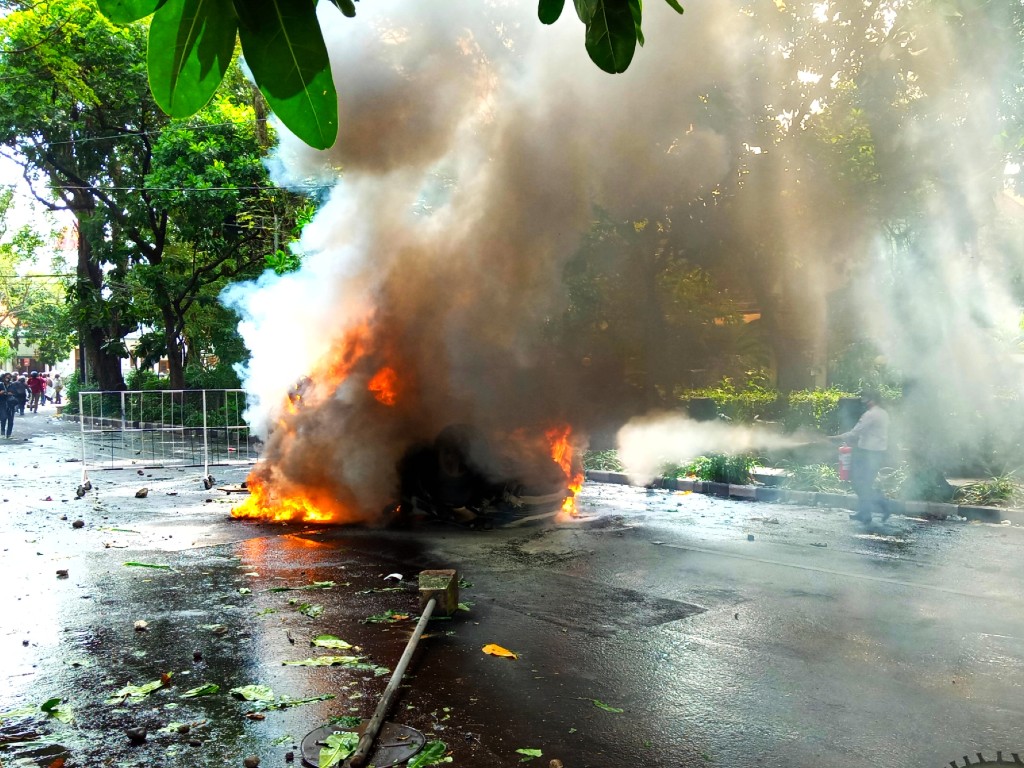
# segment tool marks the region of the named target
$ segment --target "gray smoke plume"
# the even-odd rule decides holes
[[[927,280],[886,273],[892,250],[878,224],[881,212],[807,174],[793,181],[783,146],[745,147],[744,121],[725,121],[720,131],[708,127],[703,95],[715,91],[740,113],[763,112],[794,133],[821,110],[808,98],[802,114],[783,106],[801,96],[782,77],[769,90],[750,63],[756,50],[776,57],[757,72],[795,68],[788,49],[770,46],[769,15],[784,10],[767,4],[756,21],[730,3],[692,0],[681,18],[659,2],[644,6],[646,45],[623,76],[602,74],[585,55],[582,29],[569,7],[555,26],[544,27],[535,19],[535,3],[453,1],[442,4],[378,0],[343,20],[330,3],[320,3],[340,104],[340,137],[334,148],[320,152],[302,145],[284,129],[271,166],[281,186],[325,185],[330,192],[302,238],[303,265],[299,272],[233,287],[224,298],[243,318],[240,328],[252,356],[244,375],[253,427],[268,439],[266,462],[276,484],[324,488],[351,508],[351,517],[370,518],[394,496],[396,462],[406,449],[452,423],[469,423],[500,435],[573,421],[584,410],[575,393],[584,369],[553,354],[545,330],[566,306],[562,271],[592,223],[595,205],[621,219],[709,194],[737,172],[736,156],[746,154],[751,169],[765,157],[784,159],[760,182],[770,194],[751,194],[735,218],[750,249],[736,276],[759,288],[765,266],[789,265],[767,290],[788,297],[787,311],[802,321],[809,345],[821,349],[829,293],[846,280],[836,262],[863,264],[854,318],[903,371],[915,371],[928,385],[970,391],[984,371],[970,356],[1015,307],[999,284],[971,278],[972,300],[935,302],[961,291],[968,267],[983,262],[981,235],[931,255]],[[992,198],[970,173],[975,123],[944,125],[941,116],[923,115],[898,128],[874,125],[880,148],[892,155],[948,145],[948,190],[959,189],[964,216],[977,232]],[[915,212],[943,243],[952,197],[938,189],[931,209]],[[990,111],[991,84],[965,66],[957,93],[973,93],[971,104]],[[958,61],[938,20],[907,46],[939,46],[932,60]],[[368,385],[386,367],[396,372],[395,405],[381,404]],[[895,15],[910,3],[879,3],[872,34],[891,34]],[[311,376],[295,415],[286,414],[289,392],[302,374]],[[808,77],[827,89],[834,72],[822,71]],[[761,248],[761,231],[772,232],[772,249]],[[733,433],[737,451],[747,438]]]

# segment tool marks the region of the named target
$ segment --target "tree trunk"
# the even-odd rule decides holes
[[[97,319],[94,313],[86,311],[82,315],[78,328],[85,359],[85,379],[95,382],[100,390],[125,390],[125,384],[121,371],[121,358],[106,350],[111,336],[102,319]],[[99,264],[92,259],[91,243],[83,231],[82,217],[88,215],[88,210],[76,210],[78,234],[76,298],[80,308],[102,305],[103,274]]]
[[[170,306],[163,306],[161,310],[164,322],[164,331],[167,350],[169,381],[171,390],[182,390],[186,387],[184,372],[182,342],[177,330],[177,319],[173,310]]]

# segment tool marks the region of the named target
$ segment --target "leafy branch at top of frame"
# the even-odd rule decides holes
[[[208,102],[224,78],[233,56],[237,38],[259,89],[282,122],[300,139],[317,150],[333,146],[338,130],[337,96],[314,0],[96,0],[102,13],[115,23],[127,24],[151,15],[147,63],[151,88],[156,103],[172,117],[186,117],[197,112]],[[630,66],[637,44],[643,45],[642,0],[574,0],[575,12],[585,27],[585,47],[592,61],[606,73],[622,73]],[[538,17],[543,24],[552,24],[560,17],[566,0],[538,0]],[[355,17],[356,9],[353,0],[331,0],[344,16]],[[665,0],[678,14],[684,12],[677,0]]]

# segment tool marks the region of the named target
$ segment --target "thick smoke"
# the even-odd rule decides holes
[[[648,46],[625,75],[613,78],[597,70],[584,54],[581,25],[572,17],[543,28],[528,4],[374,2],[354,20],[339,19],[327,2],[320,5],[339,92],[341,133],[335,148],[321,153],[307,148],[285,132],[273,163],[277,183],[284,185],[328,184],[331,193],[302,237],[303,269],[230,290],[226,300],[245,318],[240,328],[252,355],[244,383],[254,398],[249,420],[269,439],[266,457],[277,481],[330,487],[362,516],[373,514],[393,496],[396,462],[411,443],[430,439],[449,423],[471,423],[486,431],[539,430],[574,419],[576,369],[554,356],[544,334],[549,321],[565,308],[561,271],[590,225],[593,203],[609,210],[698,192],[718,184],[728,169],[722,137],[691,129],[696,91],[715,77],[712,3],[691,7],[687,24],[658,8],[649,14]],[[365,352],[337,392],[316,391],[322,361],[359,327],[365,327]],[[290,388],[301,374],[312,375],[313,392],[286,429],[274,428]],[[384,407],[367,392],[367,381],[384,365],[397,371],[397,404]],[[703,62],[701,75],[679,76],[680,52]]]
[[[608,76],[589,62],[571,5],[553,27],[541,26],[530,3],[452,1],[441,4],[376,0],[346,20],[327,2],[320,5],[339,94],[341,136],[333,149],[321,152],[304,146],[284,130],[272,164],[276,182],[284,186],[329,188],[318,215],[302,234],[302,270],[234,287],[225,298],[244,318],[240,329],[253,356],[243,375],[251,398],[250,421],[268,440],[266,457],[275,481],[324,488],[351,508],[353,516],[370,517],[393,497],[397,461],[408,447],[457,422],[499,434],[580,421],[580,413],[594,412],[574,394],[585,367],[555,355],[546,333],[567,302],[561,275],[599,208],[618,218],[706,195],[737,173],[736,160],[755,120],[724,122],[721,132],[710,130],[702,95],[715,92],[736,111],[753,115],[804,97],[791,87],[797,68],[780,45],[775,62],[793,72],[766,85],[773,66],[751,67],[753,52],[765,53],[770,17],[784,6],[767,4],[753,21],[730,3],[692,0],[681,19],[660,2],[644,5],[646,44],[624,75]],[[929,161],[942,157],[946,181],[923,210],[907,211],[907,222],[932,232],[922,270],[893,271],[892,232],[878,226],[884,212],[808,173],[780,147],[750,148],[750,169],[767,158],[783,157],[735,219],[749,249],[747,276],[754,286],[780,264],[764,296],[781,296],[815,354],[822,355],[831,293],[849,277],[841,262],[855,263],[853,322],[923,391],[977,392],[992,386],[993,330],[1017,310],[997,278],[999,266],[983,255],[992,199],[977,172],[979,138],[991,126],[971,111],[992,115],[993,85],[982,67],[961,67],[950,106],[961,118],[945,122],[941,114],[912,116],[897,125],[872,125],[881,154],[919,153],[901,169],[926,176]],[[903,48],[930,50],[929,61],[963,61],[937,21]],[[651,420],[623,445],[631,456],[651,435],[689,435],[692,424]],[[396,405],[380,404],[367,389],[371,378],[387,366],[397,373]],[[691,440],[694,449],[743,450],[751,436],[734,431]],[[278,427],[295,380],[310,375],[298,413]],[[894,16],[882,8],[875,26],[890,35]],[[944,75],[933,73],[920,85],[941,92]],[[351,368],[338,387],[338,368]]]

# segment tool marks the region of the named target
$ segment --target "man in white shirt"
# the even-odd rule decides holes
[[[849,515],[851,519],[870,523],[874,510],[879,511],[883,522],[889,517],[889,512],[884,494],[874,486],[878,471],[882,467],[888,448],[889,415],[881,406],[881,397],[877,390],[865,389],[860,396],[867,409],[852,429],[832,438],[852,445],[851,483],[858,498],[858,513]]]

